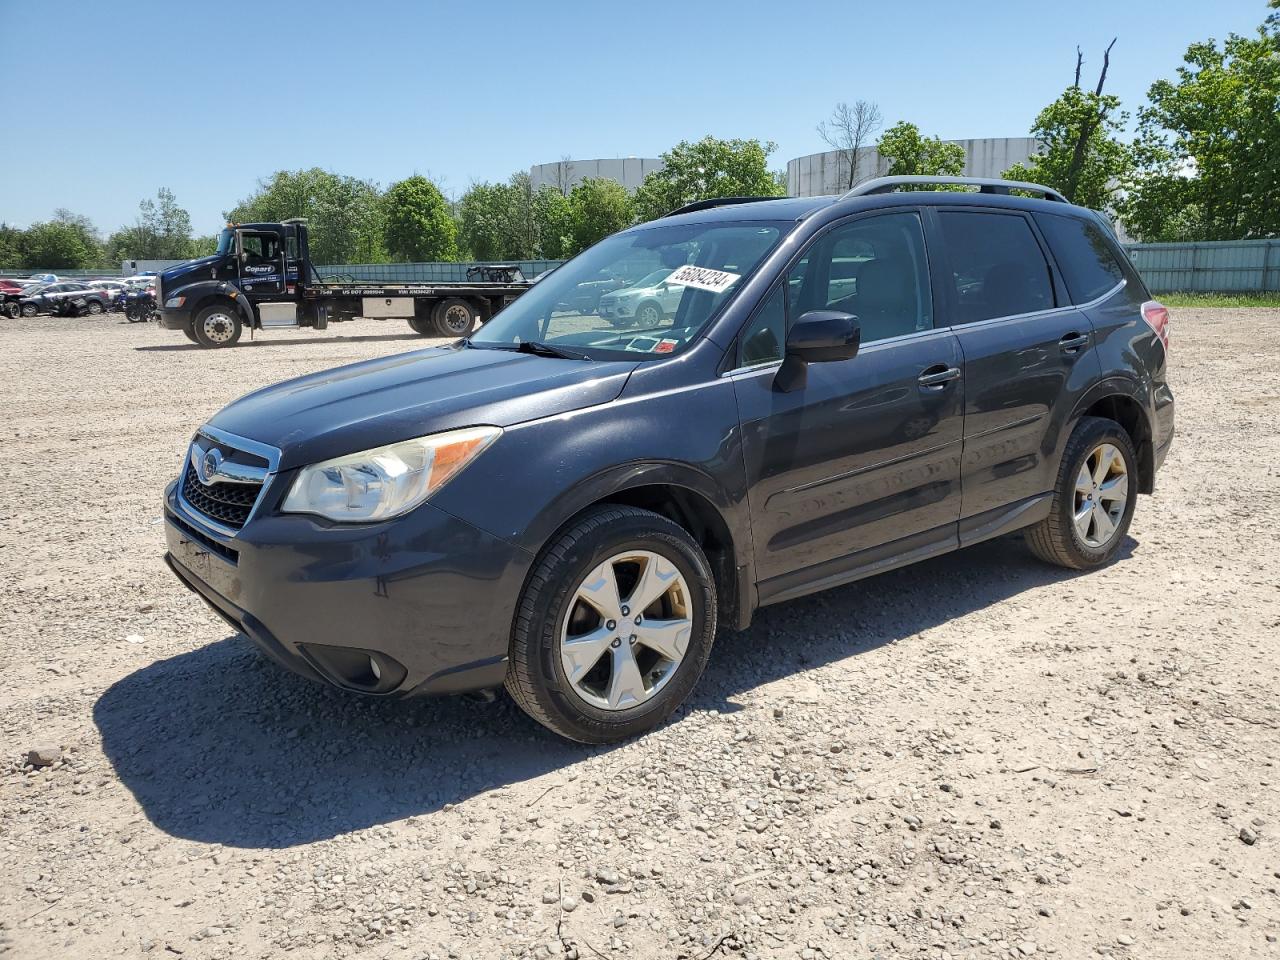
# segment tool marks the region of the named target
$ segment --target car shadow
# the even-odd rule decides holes
[[[284,848],[329,838],[357,829],[430,813],[451,804],[555,771],[568,773],[575,764],[611,749],[567,743],[539,727],[502,694],[491,702],[454,698],[390,701],[353,695],[298,678],[261,657],[246,638],[235,635],[145,667],[114,683],[96,702],[93,713],[107,757],[152,824],[176,837],[243,848]],[[1081,575],[1040,563],[1012,536],[829,591],[763,609],[747,631],[722,633],[695,694],[670,723],[697,709],[738,710],[734,698],[763,684],[864,653],[1029,590]],[[1117,562],[1127,562],[1135,544],[1128,539]]]
[[[279,340],[243,340],[233,349],[280,347],[321,343],[326,342],[351,343],[404,341],[427,341],[432,339],[411,332],[402,334],[369,335],[351,336],[340,335],[312,338],[295,338]],[[183,343],[139,346],[132,348],[138,352],[176,352],[197,351],[207,349],[184,339]],[[428,342],[424,346],[433,345]]]

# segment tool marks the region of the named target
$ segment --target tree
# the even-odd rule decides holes
[[[1013,165],[1002,174],[1008,179],[1031,181],[1058,189],[1070,202],[1101,210],[1114,207],[1113,195],[1127,177],[1132,166],[1132,149],[1118,137],[1128,120],[1128,114],[1119,111],[1120,99],[1103,93],[1113,41],[1104,52],[1103,64],[1094,91],[1086,91],[1079,86],[1083,57],[1078,48],[1074,83],[1057,99],[1039,113],[1030,131],[1043,145],[1043,149],[1026,162]]]
[[[302,217],[308,220],[311,259],[319,264],[370,263],[387,262],[384,245],[385,221],[381,192],[375,183],[315,168],[296,171],[278,171],[268,179],[259,182],[258,190],[224,215],[232,222],[277,222],[294,217]]]
[[[607,236],[631,225],[634,220],[634,205],[626,189],[616,181],[600,178],[586,178],[572,189],[568,201],[571,213],[572,249],[565,253],[573,254],[585,249]]]
[[[97,264],[101,258],[90,224],[86,230],[87,220],[69,215],[59,210],[52,221],[33,223],[22,235],[23,266],[27,269],[83,269]]]
[[[535,190],[527,172],[517,172],[504,184],[476,183],[464,194],[459,204],[462,244],[474,259],[484,260],[557,258],[564,255],[565,240],[569,234],[568,201],[555,187],[545,185]]]
[[[1134,148],[1137,168],[1120,213],[1127,230],[1142,240],[1221,240],[1280,236],[1280,69],[1280,14],[1271,14],[1253,37],[1230,34],[1221,47],[1214,39],[1190,44],[1175,80],[1161,79],[1152,85],[1148,93],[1149,104],[1139,111],[1138,137]]]
[[[962,174],[965,161],[964,148],[957,144],[945,143],[936,137],[930,138],[923,136],[913,123],[901,121],[885,131],[876,146],[882,158],[889,160],[887,174],[891,176],[904,175],[956,176]],[[935,189],[927,186],[922,189]]]
[[[139,215],[133,226],[122,228],[111,235],[106,242],[106,259],[113,262],[129,259],[162,259],[179,260],[195,257],[189,213],[177,204],[175,196],[168,188],[160,187],[155,200],[147,198],[139,203]]]
[[[878,104],[864,100],[858,100],[852,106],[842,101],[836,105],[829,120],[817,124],[817,133],[839,154],[838,165],[848,171],[846,190],[851,189],[861,179],[858,175],[860,153],[884,123]]]
[[[703,199],[738,196],[781,196],[784,192],[768,169],[767,158],[776,148],[776,144],[752,139],[722,140],[708,136],[695,143],[681,142],[662,155],[664,167],[647,175],[635,196],[634,205],[640,220],[645,221],[658,218],[683,205]]]
[[[458,256],[457,229],[447,203],[438,188],[426,177],[415,175],[391,185],[385,196],[386,218],[385,248],[393,262],[455,261]]]
[[[24,231],[5,223],[0,223],[0,269],[21,269],[24,265],[23,247]]]

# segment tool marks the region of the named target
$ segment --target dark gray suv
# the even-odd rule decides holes
[[[1150,493],[1173,436],[1173,400],[1166,378],[1168,312],[1151,298],[1102,217],[1036,185],[963,180],[978,192],[921,192],[922,178],[886,178],[837,197],[705,201],[608,238],[552,273],[465,341],[343,367],[275,385],[235,401],[197,431],[178,479],[165,492],[169,564],[178,577],[282,666],[316,680],[371,695],[438,694],[505,686],[529,715],[564,736],[586,742],[609,742],[653,727],[684,700],[700,676],[719,625],[746,628],[756,609],[1022,529],[1038,557],[1079,570],[1107,563],[1123,541],[1139,494]],[[651,326],[601,317],[579,285],[659,272],[672,309]]]

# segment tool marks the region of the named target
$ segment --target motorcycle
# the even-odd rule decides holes
[[[155,298],[152,289],[129,291],[122,295],[123,302],[122,307],[128,322],[147,322],[158,318],[158,312]]]

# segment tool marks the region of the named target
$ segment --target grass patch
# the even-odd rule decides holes
[[[1250,308],[1263,307],[1280,308],[1280,292],[1224,293],[1192,292],[1172,292],[1154,295],[1159,302],[1170,307],[1217,307]]]

